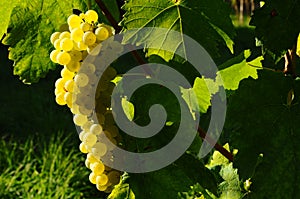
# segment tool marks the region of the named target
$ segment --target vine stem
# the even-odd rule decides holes
[[[199,136],[204,140],[205,140],[218,151],[230,161],[233,162],[233,155],[228,151],[221,145],[219,144],[209,136],[206,133],[200,126],[198,129]],[[114,18],[103,2],[102,0],[95,0],[95,1],[98,5],[106,17],[113,27],[115,29],[116,33],[121,33],[119,32],[123,29],[118,25],[118,23]],[[145,60],[140,56],[136,50],[132,50],[131,53],[138,63],[142,65],[142,64],[146,64]],[[150,75],[154,73],[147,67],[143,67],[146,73]]]
[[[118,25],[118,23],[114,18],[110,12],[107,8],[103,1],[101,0],[95,0],[95,1],[98,5],[107,19],[111,24],[114,28],[117,34],[118,33],[123,29]]]

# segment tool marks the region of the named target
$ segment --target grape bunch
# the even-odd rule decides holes
[[[121,172],[104,165],[101,159],[104,155],[110,155],[113,159],[112,150],[121,142],[121,138],[118,127],[115,124],[112,113],[110,98],[115,85],[112,81],[117,75],[116,69],[109,67],[104,71],[99,67],[95,66],[92,61],[99,53],[111,53],[111,51],[122,52],[123,49],[121,44],[115,41],[111,42],[110,46],[102,46],[102,42],[106,40],[115,33],[113,28],[107,25],[98,23],[98,15],[93,9],[79,15],[71,14],[67,20],[69,31],[60,32],[56,32],[51,35],[50,39],[55,49],[50,54],[50,58],[52,62],[62,65],[61,76],[55,83],[55,93],[57,105],[67,105],[72,113],[74,114],[73,121],[81,130],[79,137],[82,142],[79,147],[81,152],[87,154],[85,165],[91,170],[89,178],[90,182],[96,185],[97,189],[109,193],[115,185],[119,183]],[[108,145],[104,142],[104,138],[109,139],[114,146]],[[95,97],[90,93],[95,87]],[[83,62],[87,58],[92,60]]]

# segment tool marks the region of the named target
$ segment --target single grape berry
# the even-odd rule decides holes
[[[93,45],[96,41],[96,36],[93,32],[89,31],[88,31],[84,33],[82,41],[83,41],[83,43],[87,45],[88,46],[89,46]]]

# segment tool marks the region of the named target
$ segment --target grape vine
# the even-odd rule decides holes
[[[42,2],[35,0],[21,2],[4,0],[0,5],[0,10],[3,14],[0,18],[0,37],[3,44],[9,46],[9,58],[14,61],[14,74],[19,76],[24,83],[36,83],[50,71],[60,69],[60,75],[54,85],[55,100],[58,105],[67,106],[73,115],[73,121],[79,132],[80,145],[79,150],[86,155],[85,165],[90,171],[89,180],[100,192],[105,192],[108,199],[168,199],[172,198],[187,199],[297,198],[300,193],[299,177],[300,148],[296,141],[300,139],[300,85],[299,81],[300,47],[300,2],[295,0],[282,1],[278,0],[259,2],[252,13],[249,26],[244,28],[234,26],[231,17],[232,11],[227,1],[219,0],[152,1],[136,0],[119,1],[113,0],[97,0],[93,1],[75,0],[68,2],[53,0]],[[118,161],[113,149],[119,148],[132,153],[149,154],[165,146],[175,137],[180,126],[182,113],[174,96],[165,86],[149,85],[143,86],[134,92],[131,98],[122,95],[122,109],[130,122],[145,127],[155,118],[151,114],[151,109],[154,104],[161,104],[168,115],[159,133],[150,138],[134,138],[117,125],[114,116],[112,96],[115,88],[124,89],[122,80],[126,73],[138,65],[142,66],[143,74],[138,73],[134,75],[152,79],[160,72],[148,64],[159,64],[167,66],[181,73],[192,86],[177,86],[178,79],[173,81],[192,117],[200,116],[199,126],[187,130],[198,132],[193,142],[180,158],[166,167],[155,171],[144,173],[123,172],[105,164],[104,158],[108,157],[116,165]],[[204,48],[218,68],[216,74],[206,76],[198,73],[189,61],[190,54],[200,53],[187,51],[188,42],[183,38],[172,38],[172,30],[188,36]],[[210,133],[209,128],[214,108],[214,100],[221,97],[222,88],[226,89],[226,119],[222,132]],[[132,50],[112,61],[98,59],[115,53],[121,55],[125,46],[133,49],[138,45],[146,47],[141,50]],[[206,157],[199,159],[199,150],[207,144],[215,148]],[[134,34],[125,35],[116,40],[114,36],[120,33],[132,33],[134,29]],[[155,27],[169,30],[161,34],[154,31]],[[145,28],[153,28],[146,34],[138,34]],[[212,70],[210,63],[204,63],[206,71]],[[162,48],[156,49],[150,48],[153,43]],[[104,71],[103,67],[106,63],[111,63]],[[162,50],[167,46],[170,51]],[[105,142],[106,138],[112,145]],[[179,57],[178,52],[184,55]]]

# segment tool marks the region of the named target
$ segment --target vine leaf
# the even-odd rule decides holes
[[[9,30],[2,42],[6,45],[10,46],[9,58],[14,61],[14,74],[20,76],[20,79],[25,83],[36,83],[40,78],[45,77],[49,70],[55,69],[57,65],[50,61],[49,54],[53,48],[49,39],[52,33],[60,30],[60,26],[66,23],[68,17],[74,8],[84,11],[88,9],[85,1],[77,0],[66,1],[52,0],[45,1],[35,0],[24,0],[26,1],[12,3],[5,0],[6,4],[9,5],[14,6],[10,15],[10,8],[7,6],[0,8],[1,10],[7,8],[8,11],[5,15],[6,19],[2,21],[6,26],[0,26],[0,37],[2,32],[6,32],[6,27]],[[96,4],[92,3],[92,9],[95,9],[99,12],[96,8]],[[9,24],[7,24],[7,19],[9,19]]]
[[[240,176],[244,179],[251,177],[252,184],[250,190],[249,198],[296,198],[300,193],[300,187],[299,180],[300,172],[298,167],[300,160],[300,150],[298,142],[300,135],[299,131],[300,127],[299,123],[300,117],[300,84],[299,80],[294,80],[290,77],[286,77],[282,74],[263,70],[259,72],[259,77],[257,80],[249,79],[242,81],[239,89],[231,96],[227,111],[227,118],[224,129],[224,133],[229,133],[230,141],[233,147],[239,149],[235,159],[235,163],[239,170]],[[291,89],[294,89],[294,100],[288,106],[286,99]]]
[[[190,0],[169,1],[161,0],[152,1],[136,0],[128,0],[125,5],[124,8],[126,12],[123,19],[122,24],[125,29],[140,29],[146,27],[157,27],[180,32],[181,34],[185,34],[191,37],[198,42],[212,55],[218,56],[218,48],[222,45],[232,50],[233,41],[232,40],[235,34],[233,25],[229,16],[231,11],[228,5],[221,0],[202,0],[198,1]],[[157,31],[152,31],[148,34],[138,35],[134,34],[128,35],[124,38],[124,43],[131,43],[135,44],[144,43],[146,48],[150,43],[155,42],[156,46],[167,46],[172,50],[167,52],[160,49],[148,49],[147,55],[160,55],[164,60],[168,61],[173,59],[175,53],[180,51],[184,53],[187,47],[183,37],[178,38],[174,38],[167,32],[163,35],[157,35]],[[185,56],[181,62],[188,59],[186,53]]]
[[[291,49],[295,42],[300,31],[300,20],[299,22],[300,14],[300,0],[288,0],[284,1],[280,0],[273,0],[271,1],[266,1],[264,5],[259,9],[255,10],[252,18],[249,24],[256,26],[256,29],[255,29],[257,37],[263,42],[264,46],[272,51],[278,55],[280,55],[288,49]]]
[[[14,7],[18,1],[14,1],[2,0],[0,3],[0,14],[1,12],[0,21],[0,40],[1,40],[3,36],[7,31],[8,26],[9,24],[11,13]]]
[[[238,89],[238,88],[240,81],[246,78],[251,77],[254,79],[258,79],[257,70],[262,69],[262,64],[261,62],[263,59],[262,55],[253,60],[249,62],[247,62],[247,58],[251,56],[250,50],[245,50],[245,51],[236,57],[233,58],[229,60],[220,66],[220,67],[225,69],[219,71],[217,77],[217,81],[220,81],[220,77],[222,79],[224,86],[224,88],[230,90],[234,90]]]

